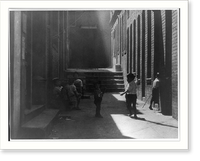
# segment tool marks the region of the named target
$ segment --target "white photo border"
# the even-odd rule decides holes
[[[0,33],[1,37],[0,50],[0,70],[1,77],[0,85],[1,93],[0,103],[1,101],[0,112],[0,149],[65,149],[72,150],[76,149],[89,150],[109,150],[125,149],[129,150],[133,149],[138,150],[154,149],[165,150],[187,150],[189,147],[189,106],[188,100],[189,86],[188,75],[189,70],[188,61],[189,63],[188,44],[188,0],[179,1],[150,1],[152,0],[144,1],[86,1],[80,0],[82,1],[0,1]],[[175,140],[132,140],[134,141],[126,140],[78,140],[60,141],[42,140],[26,141],[24,140],[8,141],[8,70],[9,36],[9,9],[25,10],[30,9],[46,10],[81,9],[95,10],[97,9],[101,10],[122,9],[130,10],[139,9],[151,9],[149,8],[162,10],[167,9],[179,9],[180,13],[179,28],[179,76],[179,124],[179,139],[174,141]]]

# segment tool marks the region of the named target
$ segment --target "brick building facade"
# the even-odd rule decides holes
[[[124,81],[126,81],[126,74],[132,72],[136,72],[139,80],[138,87],[138,99],[149,102],[151,100],[149,98],[151,94],[152,83],[154,79],[157,72],[159,72],[161,81],[160,88],[160,100],[161,112],[167,115],[171,115],[178,120],[178,10],[126,10],[118,11],[120,10],[110,11],[110,23],[112,27],[111,34],[111,53],[112,51],[114,65],[120,65],[123,72],[124,77]]]

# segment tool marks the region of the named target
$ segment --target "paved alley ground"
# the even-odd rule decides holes
[[[138,115],[139,119],[134,119],[127,116],[128,110],[126,109],[125,98],[124,96],[120,96],[119,93],[105,93],[102,103],[102,108],[101,113],[104,118],[95,118],[95,106],[93,102],[93,98],[91,95],[90,99],[82,99],[80,106],[81,110],[76,110],[61,112],[56,119],[51,132],[48,139],[178,139],[178,121],[170,116],[165,116],[158,112],[152,111],[148,109],[148,104],[143,107],[144,102],[138,100],[137,105]]]

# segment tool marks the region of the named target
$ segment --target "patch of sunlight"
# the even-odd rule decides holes
[[[148,124],[144,121],[141,121],[133,119],[124,114],[111,114],[111,116],[117,127],[123,136],[130,137],[128,138],[140,139],[152,137],[150,135],[150,132],[152,136],[155,136],[155,132],[148,128]]]
[[[112,72],[116,72],[115,68],[95,68],[96,70],[103,71],[108,72],[106,71]]]
[[[115,97],[118,101],[125,101],[125,95],[121,96],[119,95],[121,94],[112,94],[114,98]]]
[[[127,116],[123,114],[111,114],[111,116],[117,127],[123,136],[125,136],[131,138],[135,138],[134,135],[134,124],[137,124],[135,123],[137,122],[134,123],[134,120]]]

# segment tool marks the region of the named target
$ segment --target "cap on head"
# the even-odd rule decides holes
[[[129,73],[128,75],[127,73],[127,78],[130,79],[135,79],[135,75],[133,73]]]

